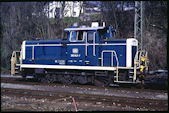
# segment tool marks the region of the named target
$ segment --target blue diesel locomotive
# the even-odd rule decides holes
[[[135,38],[121,39],[115,39],[114,36],[115,30],[110,26],[94,26],[90,27],[73,27],[64,29],[67,36],[67,40],[43,40],[23,41],[21,47],[21,51],[14,51],[11,58],[11,74],[14,75],[19,72],[24,78],[28,75],[33,75],[37,79],[45,83],[59,81],[65,84],[69,84],[76,83],[85,84],[89,83],[101,86],[108,86],[109,84],[122,83],[139,83],[140,81],[139,75],[143,74],[144,70],[148,68],[147,63],[147,52],[143,51],[138,51],[138,42]]]

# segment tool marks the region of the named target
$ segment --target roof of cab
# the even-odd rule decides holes
[[[66,28],[63,30],[68,31],[73,31],[86,30],[93,30],[104,29],[106,27],[83,27],[81,28]]]

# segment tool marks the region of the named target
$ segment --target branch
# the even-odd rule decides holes
[[[158,29],[163,31],[164,33],[168,33],[168,28],[166,28],[163,26],[158,26],[154,24],[149,24],[150,26]]]

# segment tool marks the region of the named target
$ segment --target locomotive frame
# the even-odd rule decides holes
[[[45,40],[27,41],[23,41],[21,48],[21,51],[14,51],[11,58],[11,74],[14,75],[18,73],[22,74],[23,77],[25,77],[30,74],[31,74],[40,81],[48,83],[49,82],[59,81],[65,84],[71,84],[77,82],[83,84],[89,83],[102,86],[107,86],[114,83],[141,83],[139,75],[144,74],[145,70],[148,70],[148,66],[147,51],[138,51],[138,42],[135,38],[121,39],[114,39],[114,32],[116,31],[109,26],[104,26],[98,27],[80,27],[66,28],[65,31],[67,33],[68,37],[66,41],[56,40]]]

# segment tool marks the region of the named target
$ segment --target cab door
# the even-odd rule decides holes
[[[72,31],[71,30],[70,35],[69,44],[68,42],[66,50],[67,52],[67,65],[73,65],[84,66],[85,64],[85,35],[84,31]]]
[[[85,65],[88,66],[97,66],[98,64],[98,47],[96,41],[96,31],[86,31],[86,35],[85,46]]]

